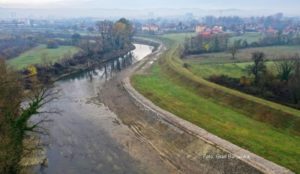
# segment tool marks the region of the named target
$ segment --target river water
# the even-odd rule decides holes
[[[48,166],[39,168],[39,173],[60,174],[106,173],[143,173],[140,164],[126,153],[123,146],[114,138],[116,134],[125,134],[118,137],[125,136],[129,133],[129,129],[120,123],[118,117],[99,101],[99,92],[102,86],[115,74],[113,66],[119,63],[114,62],[109,62],[107,65],[93,70],[76,74],[68,77],[59,81],[55,84],[55,88],[60,90],[60,95],[58,99],[50,104],[47,109],[54,108],[61,111],[60,115],[51,116],[51,122],[45,125],[50,134],[42,139],[47,145],[47,152]],[[133,62],[140,60],[152,52],[152,47],[145,45],[136,44],[136,49],[131,52],[135,55]]]
[[[166,121],[144,108],[138,109],[132,102],[129,97],[118,90],[119,86],[112,88],[109,86],[117,83],[108,83],[106,82],[118,73],[122,73],[121,69],[128,68],[129,65],[143,58],[152,52],[152,48],[148,46],[136,44],[136,49],[132,52],[136,57],[133,59],[128,58],[124,59],[119,58],[93,70],[79,73],[68,77],[57,82],[54,89],[60,90],[60,96],[56,101],[49,104],[45,109],[50,110],[54,108],[62,111],[60,115],[51,115],[52,121],[44,125],[49,134],[41,139],[46,145],[46,154],[48,161],[46,166],[37,169],[37,173],[54,174],[119,174],[127,173],[129,174],[142,173],[164,174],[173,173],[211,173],[215,174],[232,173],[261,173],[239,159],[233,158],[211,158],[209,157],[228,156],[229,154],[186,131],[182,130]],[[102,101],[108,104],[118,115],[111,111]],[[104,93],[110,89],[113,89],[109,93]],[[113,101],[107,103],[107,98]]]

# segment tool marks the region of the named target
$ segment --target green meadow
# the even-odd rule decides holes
[[[72,46],[61,46],[55,49],[49,49],[44,45],[40,45],[30,50],[25,52],[19,56],[8,61],[8,64],[17,69],[22,69],[34,64],[42,64],[46,62],[55,62],[61,60],[65,55],[72,56],[81,50],[79,48]]]

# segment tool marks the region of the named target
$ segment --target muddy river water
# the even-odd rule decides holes
[[[102,85],[114,75],[110,62],[108,67],[97,68],[91,71],[76,74],[59,81],[55,84],[55,88],[60,89],[60,95],[59,99],[52,103],[49,107],[57,109],[61,111],[60,115],[51,116],[51,122],[46,126],[49,131],[49,135],[46,139],[47,145],[47,150],[48,166],[40,169],[40,173],[61,173],[66,174],[70,173],[74,174],[91,173],[141,173],[141,169],[135,160],[128,155],[113,136],[116,132],[124,134],[124,138],[130,129],[120,123],[117,116],[113,113],[104,105],[100,101],[98,97]],[[152,52],[151,46],[136,44],[136,49],[132,51],[134,57],[134,61],[140,60]]]

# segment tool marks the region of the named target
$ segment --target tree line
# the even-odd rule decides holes
[[[186,38],[184,44],[184,55],[195,54],[199,54],[217,52],[222,52],[226,51],[230,53],[234,60],[235,56],[239,49],[250,48],[270,46],[291,45],[300,45],[300,36],[293,34],[283,34],[281,30],[275,34],[265,34],[263,38],[256,42],[249,43],[246,39],[242,39],[234,40],[233,43],[229,43],[230,34],[216,34],[207,36],[199,35],[190,38]]]
[[[37,45],[37,41],[34,37],[28,36],[23,37],[21,36],[9,36],[11,37],[7,37],[0,39],[0,57],[7,59],[10,59],[16,57],[20,54],[28,50],[29,50]]]
[[[200,35],[198,35],[194,37],[188,38],[185,39],[184,46],[184,55],[208,53],[225,51],[228,48],[229,36],[228,34],[217,34],[213,35],[206,36]]]

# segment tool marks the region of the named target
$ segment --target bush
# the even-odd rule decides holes
[[[233,78],[226,75],[222,75],[218,76],[216,75],[214,75],[210,77],[209,80],[209,81],[213,81],[212,82],[226,86],[228,86],[234,88],[239,88],[240,84],[240,79],[236,78]]]
[[[184,63],[183,66],[184,68],[189,69],[190,67],[191,66],[187,63]]]
[[[47,43],[47,48],[50,49],[55,49],[59,47],[58,43],[57,42],[53,40],[49,40]]]
[[[240,84],[242,86],[250,86],[252,82],[251,79],[247,78],[246,76],[242,76],[240,79],[239,85]]]

